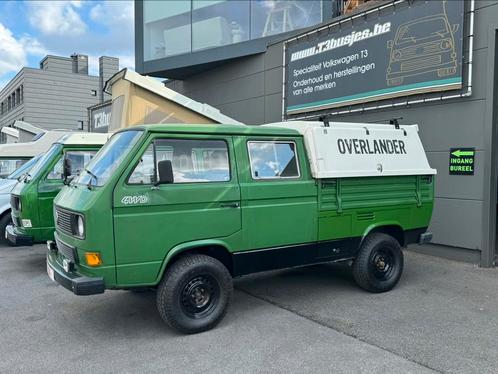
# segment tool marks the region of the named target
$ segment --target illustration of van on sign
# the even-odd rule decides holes
[[[390,51],[390,59],[386,77],[388,87],[402,84],[406,77],[430,72],[434,72],[440,78],[453,75],[457,72],[458,63],[454,35],[458,30],[459,24],[450,25],[445,11],[444,4],[442,13],[421,18],[401,24],[397,29],[395,39],[387,41],[387,47]]]

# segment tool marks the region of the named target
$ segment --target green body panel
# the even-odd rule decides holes
[[[101,147],[93,145],[86,146],[71,145],[61,147],[60,151],[53,155],[50,159],[46,161],[42,171],[33,178],[28,181],[24,181],[17,183],[11,193],[20,197],[22,205],[21,213],[13,208],[11,213],[13,218],[15,232],[24,235],[32,236],[34,242],[45,242],[48,240],[53,240],[55,228],[53,210],[53,201],[64,185],[63,180],[51,180],[46,178],[49,173],[54,167],[66,151],[97,150]],[[32,227],[28,228],[21,225],[22,219],[30,219]]]
[[[375,228],[388,225],[405,230],[427,227],[432,213],[434,193],[434,177],[425,176],[376,177],[317,180],[312,178],[302,136],[293,130],[227,126],[184,126],[158,125],[139,127],[145,130],[142,137],[103,186],[90,188],[82,185],[64,187],[54,201],[57,206],[84,214],[86,238],[81,240],[57,230],[60,240],[76,248],[81,261],[76,266],[76,272],[86,276],[103,276],[106,288],[122,288],[146,285],[157,285],[171,259],[179,253],[193,248],[213,246],[222,247],[231,253],[351,237],[362,237]],[[227,182],[165,184],[156,187],[149,185],[130,185],[125,183],[151,141],[160,137],[167,138],[224,140],[228,146],[231,177]],[[293,140],[296,144],[300,174],[299,178],[275,180],[255,180],[251,178],[247,146],[248,140]],[[100,251],[104,266],[92,268],[85,266],[85,251]],[[128,196],[145,196],[142,203],[130,204],[125,201]]]

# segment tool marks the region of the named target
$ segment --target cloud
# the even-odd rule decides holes
[[[26,65],[27,61],[28,55],[40,56],[44,56],[47,52],[38,40],[27,35],[23,35],[20,39],[16,39],[12,32],[2,24],[0,22],[0,77],[8,73],[16,72]]]
[[[80,16],[77,10],[82,7],[82,2],[78,1],[30,1],[26,3],[27,5],[27,14],[30,25],[47,35],[65,35],[69,34],[76,35],[81,35],[86,32],[87,26]]]
[[[25,51],[22,43],[13,36],[12,32],[1,24],[0,25],[0,76],[1,76],[9,72],[14,71],[18,69],[25,64],[27,60]]]
[[[93,21],[113,27],[117,26],[120,27],[133,29],[134,17],[134,6],[132,1],[105,1],[96,5],[90,10],[90,17]]]

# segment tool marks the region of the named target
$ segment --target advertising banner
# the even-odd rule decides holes
[[[289,115],[427,92],[461,89],[463,85],[462,70],[464,6],[464,0],[438,1],[406,1],[386,9],[334,25],[327,29],[309,33],[285,43],[285,91],[284,104],[285,114]]]
[[[99,132],[103,133],[108,132],[109,127],[110,123],[111,113],[112,106],[110,101],[106,104],[97,106],[90,108],[89,112],[90,120],[90,132]]]

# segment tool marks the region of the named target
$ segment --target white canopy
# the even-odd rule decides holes
[[[276,127],[291,128],[296,130],[303,135],[313,177],[317,179],[351,177],[413,175],[435,175],[437,170],[430,168],[423,146],[418,135],[418,125],[412,125],[401,126],[398,130],[392,125],[384,124],[350,123],[330,122],[327,128],[322,122],[291,121],[264,125]]]

